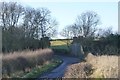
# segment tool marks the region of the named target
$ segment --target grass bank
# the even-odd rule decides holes
[[[89,53],[85,59],[85,61],[83,62],[79,62],[81,63],[74,64],[68,67],[64,76],[66,78],[118,78],[118,69],[119,71],[118,67],[119,69],[118,64],[118,57],[120,56],[110,56],[106,55],[100,56],[95,56]]]
[[[42,66],[39,66],[35,68],[30,72],[23,76],[23,78],[37,78],[41,76],[43,74],[47,72],[47,73],[51,71],[55,68],[59,66],[62,62],[62,60],[58,58],[56,58],[54,57],[51,61],[47,63]]]
[[[29,51],[31,50],[19,52],[9,53],[5,55],[2,55],[2,72],[3,78],[10,77],[12,77],[16,74],[23,73],[27,73],[29,72],[34,68],[38,66],[42,66],[43,65],[47,63],[45,62],[49,62],[53,57],[53,51],[50,49],[41,49],[34,51]]]

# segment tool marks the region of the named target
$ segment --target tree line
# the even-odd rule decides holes
[[[37,9],[29,7],[24,7],[16,2],[4,2],[0,3],[0,26],[2,29],[2,51],[5,52],[9,52],[18,50],[29,49],[35,49],[48,47],[51,44],[47,41],[44,40],[50,39],[47,37],[52,37],[56,35],[57,34],[57,30],[58,24],[57,20],[52,17],[51,15],[51,11],[46,8],[37,8]],[[74,37],[78,37],[83,36],[85,40],[83,40],[84,49],[86,49],[86,51],[90,51],[91,50],[87,48],[93,48],[92,50],[100,52],[100,51],[104,51],[104,53],[106,53],[105,51],[111,51],[111,50],[115,53],[120,50],[119,47],[119,34],[115,34],[111,31],[113,30],[109,28],[106,30],[98,29],[97,27],[100,23],[100,19],[99,15],[95,12],[91,11],[86,11],[88,12],[83,12],[82,14],[78,15],[74,23],[66,26],[63,29],[59,34],[65,37],[69,40],[70,39]],[[92,42],[94,39],[98,39],[102,41],[103,42],[102,44],[106,43],[105,44],[107,45],[103,45],[99,46],[100,44],[97,45],[92,43]],[[96,45],[97,47],[93,47],[92,45]],[[68,45],[69,45],[69,41],[68,40]],[[103,49],[104,46],[104,50]]]
[[[92,11],[86,11],[88,12],[84,12],[80,15],[78,15],[75,21],[76,22],[70,25],[68,25],[61,31],[63,32],[60,32],[61,35],[67,38],[70,38],[80,36],[89,37],[90,36],[94,36],[96,31],[97,31],[97,26],[100,22],[100,19],[97,13]]]
[[[24,7],[21,5],[15,2],[1,2],[0,5],[0,27],[2,27],[2,51],[5,52],[9,52],[19,50],[27,49],[31,49],[44,48],[44,38],[49,36],[50,37],[54,36],[56,32],[56,28],[58,24],[56,20],[51,16],[51,12],[46,8],[39,8],[37,9],[29,7]]]
[[[100,18],[98,14],[92,11],[88,11],[86,12],[85,12],[78,16],[77,17],[75,21],[76,22],[70,25],[68,25],[64,28],[63,29],[63,30],[59,33],[63,36],[67,38],[72,39],[74,37],[78,38],[78,41],[77,42],[81,43],[82,46],[85,52],[91,52],[96,55],[98,54],[101,55],[105,54],[112,55],[118,55],[120,51],[120,46],[119,42],[120,40],[120,36],[117,32],[115,33],[113,32],[111,27],[109,27],[105,30],[104,28],[104,30],[101,28],[96,27],[99,25],[101,21],[100,22]],[[69,41],[68,42],[69,44]]]

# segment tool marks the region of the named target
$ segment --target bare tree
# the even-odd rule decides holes
[[[37,34],[38,29],[38,25],[36,25],[34,19],[35,21],[36,16],[35,15],[35,9],[33,8],[26,8],[25,11],[23,19],[23,26],[25,33],[25,37],[34,38],[38,38],[38,32]]]
[[[23,37],[23,33],[22,35],[23,32],[21,28],[19,28],[19,22],[20,22],[24,12],[24,8],[20,5],[15,2],[7,2],[9,3],[5,2],[1,2],[3,3],[0,3],[0,27],[2,27],[2,40],[3,46],[2,44],[3,51],[5,48],[5,51],[13,50],[17,50],[19,48],[20,50],[21,45],[18,45],[22,43],[18,41]]]
[[[112,27],[109,27],[105,29],[99,29],[97,33],[97,37],[100,37],[98,38],[102,37],[106,37],[112,34],[113,34]]]
[[[36,35],[36,38],[40,39],[38,38],[43,38],[47,36],[52,37],[50,36],[55,36],[53,35],[56,31],[57,22],[54,18],[53,20],[50,14],[50,11],[48,9],[44,8],[34,9],[29,8],[27,9],[26,10],[24,20],[24,26],[26,26],[27,30],[31,30],[27,32],[32,35]],[[32,34],[31,32],[32,30]],[[31,29],[28,29],[29,28]]]
[[[106,37],[112,34],[113,34],[112,27],[109,27],[105,30],[103,30],[103,35],[102,36]]]
[[[2,48],[3,46],[3,51],[8,51],[22,49],[30,48],[28,49],[36,48],[40,48],[44,45],[44,38],[46,39],[49,39],[44,37],[48,37],[54,36],[56,33],[57,24],[58,24],[56,20],[52,18],[50,13],[51,13],[48,9],[44,8],[35,9],[33,8],[24,8],[24,7],[20,5],[15,2],[3,2],[1,3],[0,4],[0,27],[2,27],[3,31],[2,29],[3,35],[2,33],[3,38],[2,39],[3,43]],[[43,39],[41,39],[42,37]]]
[[[27,36],[41,40],[39,39],[41,39],[43,45],[44,43],[44,38],[46,37],[50,37],[54,36],[57,30],[56,31],[57,25],[58,24],[56,20],[52,18],[50,14],[51,12],[46,8],[41,8],[37,9],[31,8],[27,8],[25,11],[24,21],[24,25],[25,31],[27,34]]]
[[[1,24],[3,27],[5,29],[9,27],[16,27],[18,23],[21,16],[23,15],[24,9],[20,4],[19,6],[16,2],[12,2],[6,3],[7,2],[2,2],[1,4],[0,13],[1,19],[0,17],[1,21],[2,24]]]
[[[62,36],[69,39],[75,37],[81,36],[80,32],[81,34],[81,31],[78,25],[74,23],[75,24],[69,25],[64,28],[63,29],[60,34],[62,35],[60,36]]]
[[[60,31],[60,35],[68,39],[72,38],[73,36],[73,35],[70,30],[71,26],[72,25],[69,25],[62,29],[61,33]]]
[[[66,38],[66,41],[63,41],[67,43],[68,49],[69,47],[69,45],[71,41],[69,40],[71,39],[75,36],[74,35],[72,31],[70,30],[74,30],[72,28],[72,25],[69,25],[65,27],[65,29],[64,27],[60,33],[60,35]]]
[[[53,36],[54,32],[56,32],[56,28],[58,23],[57,22],[54,18],[53,20],[50,14],[51,13],[48,9],[44,8],[40,8],[42,9],[37,9],[37,14],[35,22],[36,20],[36,24],[40,25],[39,26],[40,31],[42,39],[43,38],[47,36]]]
[[[96,26],[97,26],[100,20],[97,14],[98,13],[92,12],[86,12],[84,13],[83,13],[79,16],[77,18],[76,23],[73,24],[66,27],[65,26],[65,30],[62,31],[62,36],[69,38],[69,36],[73,37],[84,36],[85,37],[94,36],[94,35],[97,30]]]
[[[71,37],[76,37],[81,36],[81,28],[75,23],[71,25],[70,25],[68,29],[69,29],[69,30],[73,36]]]
[[[50,14],[50,11],[48,9],[44,8],[35,9],[33,8],[27,8],[25,12],[24,23],[24,25],[26,29],[25,29],[29,36],[34,36],[34,38],[40,39],[41,38],[45,38],[43,37],[50,36],[48,37],[55,36],[52,34],[55,34],[57,25],[57,22],[54,18],[53,20]]]
[[[98,24],[100,20],[97,13],[93,12],[84,12],[86,13],[82,13],[79,17],[78,15],[76,23],[79,28],[80,31],[78,32],[81,32],[80,35],[81,33],[84,37],[93,36],[97,29],[96,27]]]

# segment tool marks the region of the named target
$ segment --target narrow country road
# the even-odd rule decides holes
[[[80,59],[72,57],[61,56],[57,56],[60,57],[63,61],[63,63],[58,67],[49,73],[43,75],[36,80],[40,80],[40,78],[58,78],[59,77],[60,78],[64,76],[65,71],[69,65],[80,62]]]

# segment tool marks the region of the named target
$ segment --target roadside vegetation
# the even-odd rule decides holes
[[[16,77],[16,74],[23,73],[21,74],[32,72],[30,71],[34,68],[40,67],[44,65],[44,67],[46,63],[49,64],[48,67],[49,65],[48,69],[52,67],[54,64],[54,68],[57,64],[58,66],[58,64],[54,62],[53,55],[53,51],[50,49],[42,49],[44,50],[39,49],[41,50],[31,51],[27,51],[17,52],[6,54],[2,56],[2,64],[3,62],[2,66],[2,70],[3,78],[6,77],[14,77],[14,74]],[[43,71],[48,68],[46,67]],[[52,58],[53,60],[51,63]]]
[[[57,57],[55,57],[51,60],[46,62],[44,65],[36,67],[37,68],[31,69],[33,70],[28,73],[22,76],[24,77],[21,78],[37,78],[41,76],[46,73],[48,73],[54,69],[55,68],[59,66],[62,62],[62,60]]]
[[[90,53],[89,53],[85,59],[85,61],[81,62],[76,64],[70,65],[66,71],[66,72],[64,76],[66,78],[118,78],[118,56],[109,56],[105,55],[101,56],[95,56]]]

